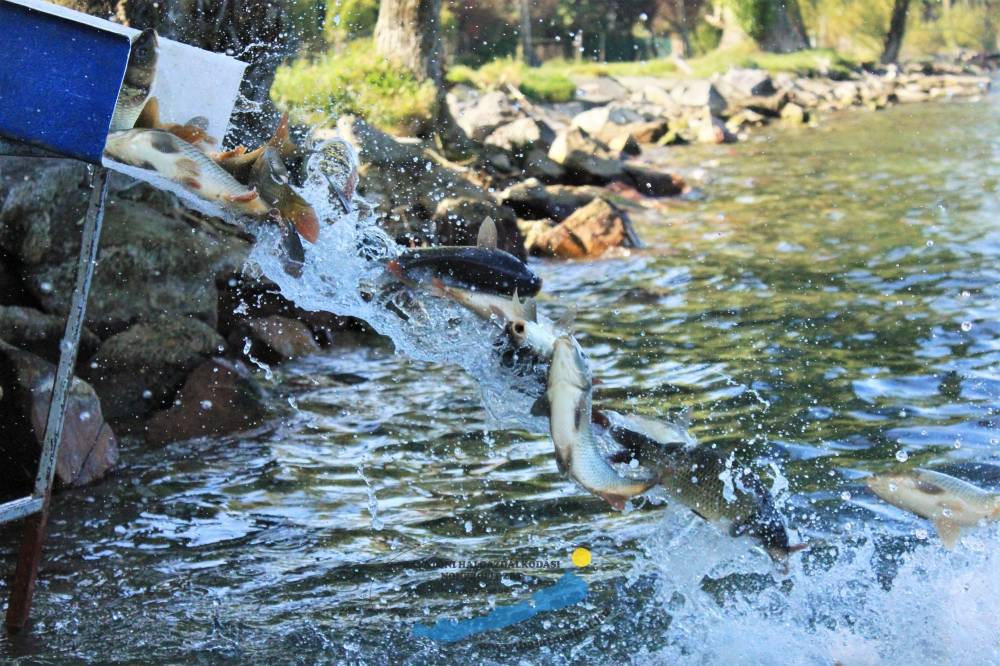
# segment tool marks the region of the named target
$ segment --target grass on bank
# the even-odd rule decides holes
[[[354,114],[361,116],[379,128],[397,135],[414,136],[426,130],[432,119],[436,96],[434,86],[429,82],[419,82],[409,72],[375,55],[371,40],[356,40],[338,52],[329,52],[314,58],[299,59],[278,69],[271,91],[271,97],[280,108],[288,110],[295,121],[316,125],[327,125],[339,115]]]

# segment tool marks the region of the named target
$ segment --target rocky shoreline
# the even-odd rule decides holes
[[[983,96],[990,86],[989,71],[971,64],[903,66],[841,80],[772,75],[760,70],[735,69],[707,81],[632,77],[580,79],[575,102],[555,105],[533,104],[513,88],[485,92],[458,85],[447,96],[451,113],[475,147],[468,159],[456,164],[431,145],[390,137],[357,118],[341,118],[337,129],[357,146],[362,160],[361,193],[378,211],[388,232],[403,244],[465,244],[473,242],[484,217],[498,221],[500,246],[518,255],[578,258],[599,256],[611,248],[641,246],[622,202],[655,207],[659,198],[681,196],[691,189],[678,175],[654,170],[634,159],[652,147],[697,142],[723,143],[745,139],[754,128],[772,122],[807,124],[819,113],[857,107],[875,110],[891,104]],[[174,196],[116,175],[113,182],[57,473],[61,487],[81,485],[100,479],[117,465],[119,436],[142,438],[152,444],[247,430],[279,415],[249,367],[250,358],[272,364],[318,352],[365,328],[362,322],[299,309],[281,297],[273,284],[242,274],[252,239],[243,232],[185,209]],[[87,168],[72,162],[7,157],[0,160],[0,448],[0,496],[26,492],[37,464],[47,403],[69,301],[87,189]]]

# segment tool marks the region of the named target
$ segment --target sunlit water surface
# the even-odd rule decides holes
[[[666,416],[688,406],[696,436],[761,464],[795,528],[794,539],[813,543],[785,572],[747,541],[734,541],[677,507],[643,499],[623,514],[584,494],[559,474],[545,434],[495,427],[515,422],[526,401],[504,394],[489,396],[487,413],[476,381],[458,367],[407,360],[387,345],[343,348],[273,370],[274,399],[289,402],[291,416],[247,437],[125,449],[121,470],[103,484],[57,496],[30,631],[13,640],[0,637],[0,658],[53,661],[68,659],[393,663],[583,663],[1000,663],[1000,531],[984,528],[970,533],[954,551],[944,551],[928,524],[880,502],[864,489],[862,476],[896,467],[945,465],[986,487],[1000,485],[1000,470],[971,465],[1000,461],[1000,99],[995,95],[979,102],[908,106],[825,118],[818,129],[768,128],[741,145],[658,150],[643,157],[704,180],[705,200],[672,201],[659,213],[633,214],[648,249],[596,262],[534,264],[546,281],[540,307],[555,319],[569,302],[578,305],[577,331],[600,379],[595,401],[619,411]],[[588,582],[587,602],[447,646],[412,634],[414,624],[475,617],[524,599],[572,569]],[[433,358],[449,355],[480,379],[490,373],[466,345],[479,333],[423,341]],[[506,566],[491,576],[445,576],[444,563],[517,558],[555,563],[544,570]],[[0,556],[12,566],[16,531],[0,530]],[[580,545],[594,553],[590,566],[576,570],[569,556]],[[354,314],[365,305],[338,301]]]

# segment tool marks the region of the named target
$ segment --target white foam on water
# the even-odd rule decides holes
[[[1000,634],[995,629],[1000,610],[1000,527],[984,527],[965,537],[954,551],[945,550],[935,538],[899,557],[899,569],[884,581],[879,579],[874,542],[877,526],[868,526],[862,534],[831,540],[838,553],[827,566],[805,568],[796,555],[787,574],[770,566],[770,574],[780,582],[765,589],[731,593],[722,605],[699,586],[703,575],[718,578],[728,573],[767,572],[767,565],[746,550],[735,552],[742,540],[733,540],[703,523],[678,530],[677,519],[667,519],[644,544],[649,557],[636,564],[646,572],[657,571],[657,605],[667,605],[672,618],[667,638],[670,645],[654,654],[636,655],[636,664],[841,664],[845,666],[875,664],[1000,664]]]

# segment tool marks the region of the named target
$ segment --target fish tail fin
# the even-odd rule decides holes
[[[214,156],[215,160],[220,163],[244,155],[247,151],[245,146],[240,145],[230,150],[221,152],[215,155]]]
[[[286,146],[291,143],[289,136],[289,116],[287,112],[283,112],[278,125],[272,137],[267,144],[277,149],[283,153],[286,148]]]
[[[306,203],[296,203],[289,207],[285,212],[288,218],[291,220],[299,234],[304,239],[311,243],[315,243],[318,239],[320,228],[319,219],[314,209]]]

